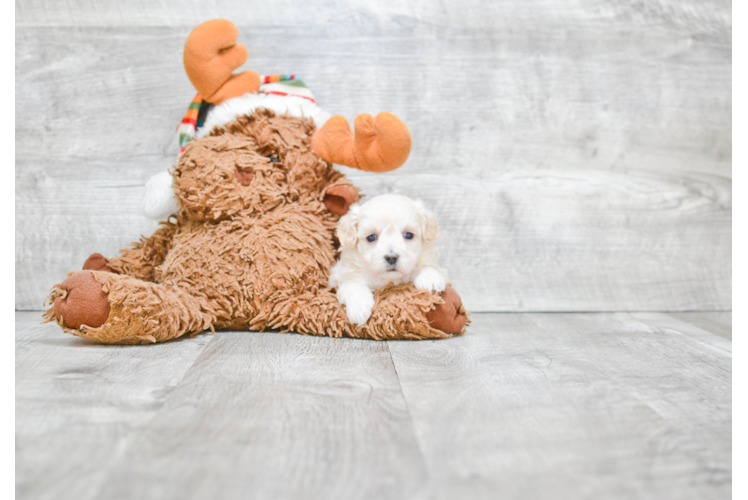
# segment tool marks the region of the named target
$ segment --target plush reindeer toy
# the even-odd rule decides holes
[[[179,128],[182,151],[173,170],[153,179],[147,187],[146,209],[167,219],[154,234],[135,243],[110,260],[94,253],[83,266],[51,290],[46,318],[57,322],[66,332],[102,343],[151,343],[220,328],[295,331],[304,334],[392,339],[444,338],[463,333],[467,315],[456,292],[450,287],[441,294],[416,289],[411,283],[378,289],[371,317],[363,327],[351,324],[327,281],[336,256],[335,224],[359,197],[358,189],[331,165],[336,163],[367,171],[385,172],[402,166],[410,153],[411,138],[407,128],[394,114],[358,115],[353,133],[342,116],[330,117],[316,105],[310,91],[292,75],[262,77],[253,71],[231,74],[248,59],[245,46],[237,43],[237,28],[227,20],[212,20],[197,27],[187,39],[184,52],[184,69],[199,93]]]

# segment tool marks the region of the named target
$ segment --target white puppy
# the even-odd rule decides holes
[[[420,201],[414,201],[404,196],[388,194],[375,197],[361,205],[355,203],[338,222],[337,235],[341,245],[341,257],[331,270],[330,285],[337,288],[337,298],[346,308],[347,316],[352,323],[363,326],[369,318],[374,304],[373,291],[391,282],[395,284],[411,282],[418,288],[440,292],[446,289],[447,272],[438,266],[436,242],[439,230],[435,215],[424,207]]]

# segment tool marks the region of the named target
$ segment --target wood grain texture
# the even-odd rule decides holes
[[[725,312],[695,312],[669,313],[669,315],[683,322],[690,324],[714,334],[727,339],[732,340],[732,311]]]
[[[264,27],[239,30],[252,55],[246,66],[264,74],[292,71],[304,78],[322,107],[352,120],[358,113],[388,110],[400,115],[413,131],[413,153],[402,174],[441,171],[488,174],[512,169],[565,168],[569,166],[626,169],[703,171],[729,176],[731,167],[731,56],[729,31],[720,37],[626,24],[589,22],[572,32],[561,22],[527,26],[520,22],[510,30],[433,27],[420,22],[408,27],[374,24],[303,29]],[[16,33],[17,113],[17,150],[30,156],[68,155],[106,160],[123,155],[132,159],[151,154],[173,155],[178,151],[173,132],[194,93],[181,65],[182,46],[191,27],[126,27],[112,28],[19,28]]]
[[[15,351],[17,352],[25,347],[29,344],[50,333],[49,328],[40,326],[43,320],[41,316],[41,311],[16,311],[15,316]]]
[[[139,214],[141,190],[147,178],[172,164],[177,152],[174,130],[194,92],[181,67],[182,44],[193,26],[209,17],[233,18],[251,55],[247,67],[265,73],[292,71],[302,76],[324,108],[352,119],[357,113],[389,110],[401,116],[413,132],[414,148],[407,165],[383,178],[361,176],[356,179],[370,196],[393,190],[428,201],[440,215],[444,261],[470,310],[722,310],[731,308],[731,234],[731,22],[729,2],[615,2],[609,0],[563,5],[548,1],[438,4],[430,2],[229,3],[189,2],[177,9],[165,2],[123,4],[115,2],[22,2],[17,5],[16,54],[16,309],[37,309],[47,290],[96,250],[109,255],[156,226]],[[488,256],[486,272],[475,260]]]
[[[107,480],[114,462],[127,450],[136,434],[163,404],[169,392],[175,388],[187,370],[212,338],[208,335],[150,346],[102,346],[64,333],[54,324],[40,325],[41,312],[16,313],[15,407],[16,437],[16,496],[23,499],[102,498],[96,493]]]
[[[627,0],[591,0],[561,4],[552,0],[527,0],[523,2],[483,2],[479,0],[464,0],[436,3],[428,0],[398,1],[335,0],[310,3],[290,0],[250,3],[240,0],[184,2],[181,9],[174,9],[173,4],[163,0],[132,0],[126,4],[113,0],[86,1],[76,0],[45,1],[41,0],[17,1],[16,25],[21,26],[183,26],[191,27],[208,19],[224,16],[239,24],[255,27],[272,26],[360,26],[375,23],[409,25],[419,22],[432,25],[480,28],[504,28],[520,21],[555,20],[569,22],[582,20],[602,22],[615,20],[627,24],[665,25],[705,33],[720,33],[731,30],[731,3],[727,0],[649,0],[645,1]]]
[[[16,313],[17,350],[16,359],[16,492],[19,499],[180,498],[302,498],[317,499],[360,498],[427,499],[482,498],[573,499],[583,498],[727,499],[731,492],[731,342],[687,321],[659,313],[532,314],[476,314],[466,336],[445,341],[387,342],[320,338],[278,333],[219,332],[159,345],[127,347],[102,346],[62,333],[53,325],[37,325],[40,313]]]
[[[388,343],[431,479],[428,498],[634,498],[671,499],[731,498],[731,356],[729,350],[717,349],[674,328],[672,317],[661,314],[638,318],[624,313],[607,314],[474,314],[470,334],[448,342],[412,343]],[[731,343],[711,334],[711,343]]]
[[[670,175],[644,172],[618,172],[568,169],[564,171],[509,172],[480,180],[454,175],[423,174],[415,178],[385,175],[353,177],[366,193],[395,192],[421,198],[437,212],[440,226],[441,261],[470,311],[676,310],[703,310],[731,308],[731,182],[721,177],[703,174]]]
[[[394,192],[420,198],[437,213],[440,225],[441,264],[450,270],[451,280],[470,311],[659,310],[705,310],[730,308],[731,295],[731,183],[722,177],[703,174],[670,175],[647,173],[567,170],[564,174],[552,172],[510,172],[482,180],[447,174],[424,174],[416,176],[351,174],[351,178],[369,195]],[[76,197],[77,182],[57,175],[57,171],[41,172],[30,197],[18,200],[16,279],[26,287],[17,286],[17,307],[38,308],[50,286],[63,279],[67,270],[79,268],[92,251],[111,255],[157,224],[138,215],[141,188],[126,186],[128,174],[116,168],[104,175],[96,168],[89,184],[99,187],[86,198]],[[92,211],[91,204],[111,206],[111,210]],[[36,225],[22,223],[32,218]]]
[[[74,160],[56,160],[54,169],[31,161],[17,160],[16,197],[16,234],[15,243],[16,309],[39,310],[53,284],[63,281],[68,271],[79,270],[89,255],[95,251],[111,257],[142,235],[150,236],[157,228],[158,224],[142,215],[140,206],[144,182],[138,183],[131,178],[140,175],[147,178],[146,168],[154,165],[153,159],[145,158],[133,165],[128,161],[87,162],[82,164]]]
[[[155,418],[141,430],[139,437],[117,461],[107,483],[98,491],[98,498],[250,498],[265,499],[292,498],[409,498],[427,480],[423,463],[386,343],[358,340],[305,337],[293,334],[234,332],[221,332],[204,352]]]

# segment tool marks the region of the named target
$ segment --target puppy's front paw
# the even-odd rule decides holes
[[[346,302],[346,313],[350,321],[358,326],[362,326],[367,322],[371,315],[374,304],[374,298],[372,293],[367,291],[369,293],[361,293],[348,298]]]
[[[422,270],[414,280],[414,284],[417,288],[432,291],[443,292],[446,288],[446,281],[443,275],[435,269],[429,267]]]

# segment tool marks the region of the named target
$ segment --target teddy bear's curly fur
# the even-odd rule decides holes
[[[384,287],[376,292],[376,303],[369,321],[362,328],[351,324],[327,281],[336,256],[334,231],[338,218],[360,195],[353,184],[313,151],[314,121],[258,109],[212,131],[210,135],[188,143],[173,171],[173,187],[180,209],[176,217],[164,223],[150,238],[144,238],[111,260],[94,253],[84,265],[84,271],[75,272],[50,292],[51,307],[45,313],[47,320],[55,320],[66,332],[99,342],[128,344],[157,342],[217,328],[294,331],[304,334],[359,337],[375,339],[437,339],[463,333],[468,318],[458,296],[451,287],[442,295],[415,288],[412,284]]]

